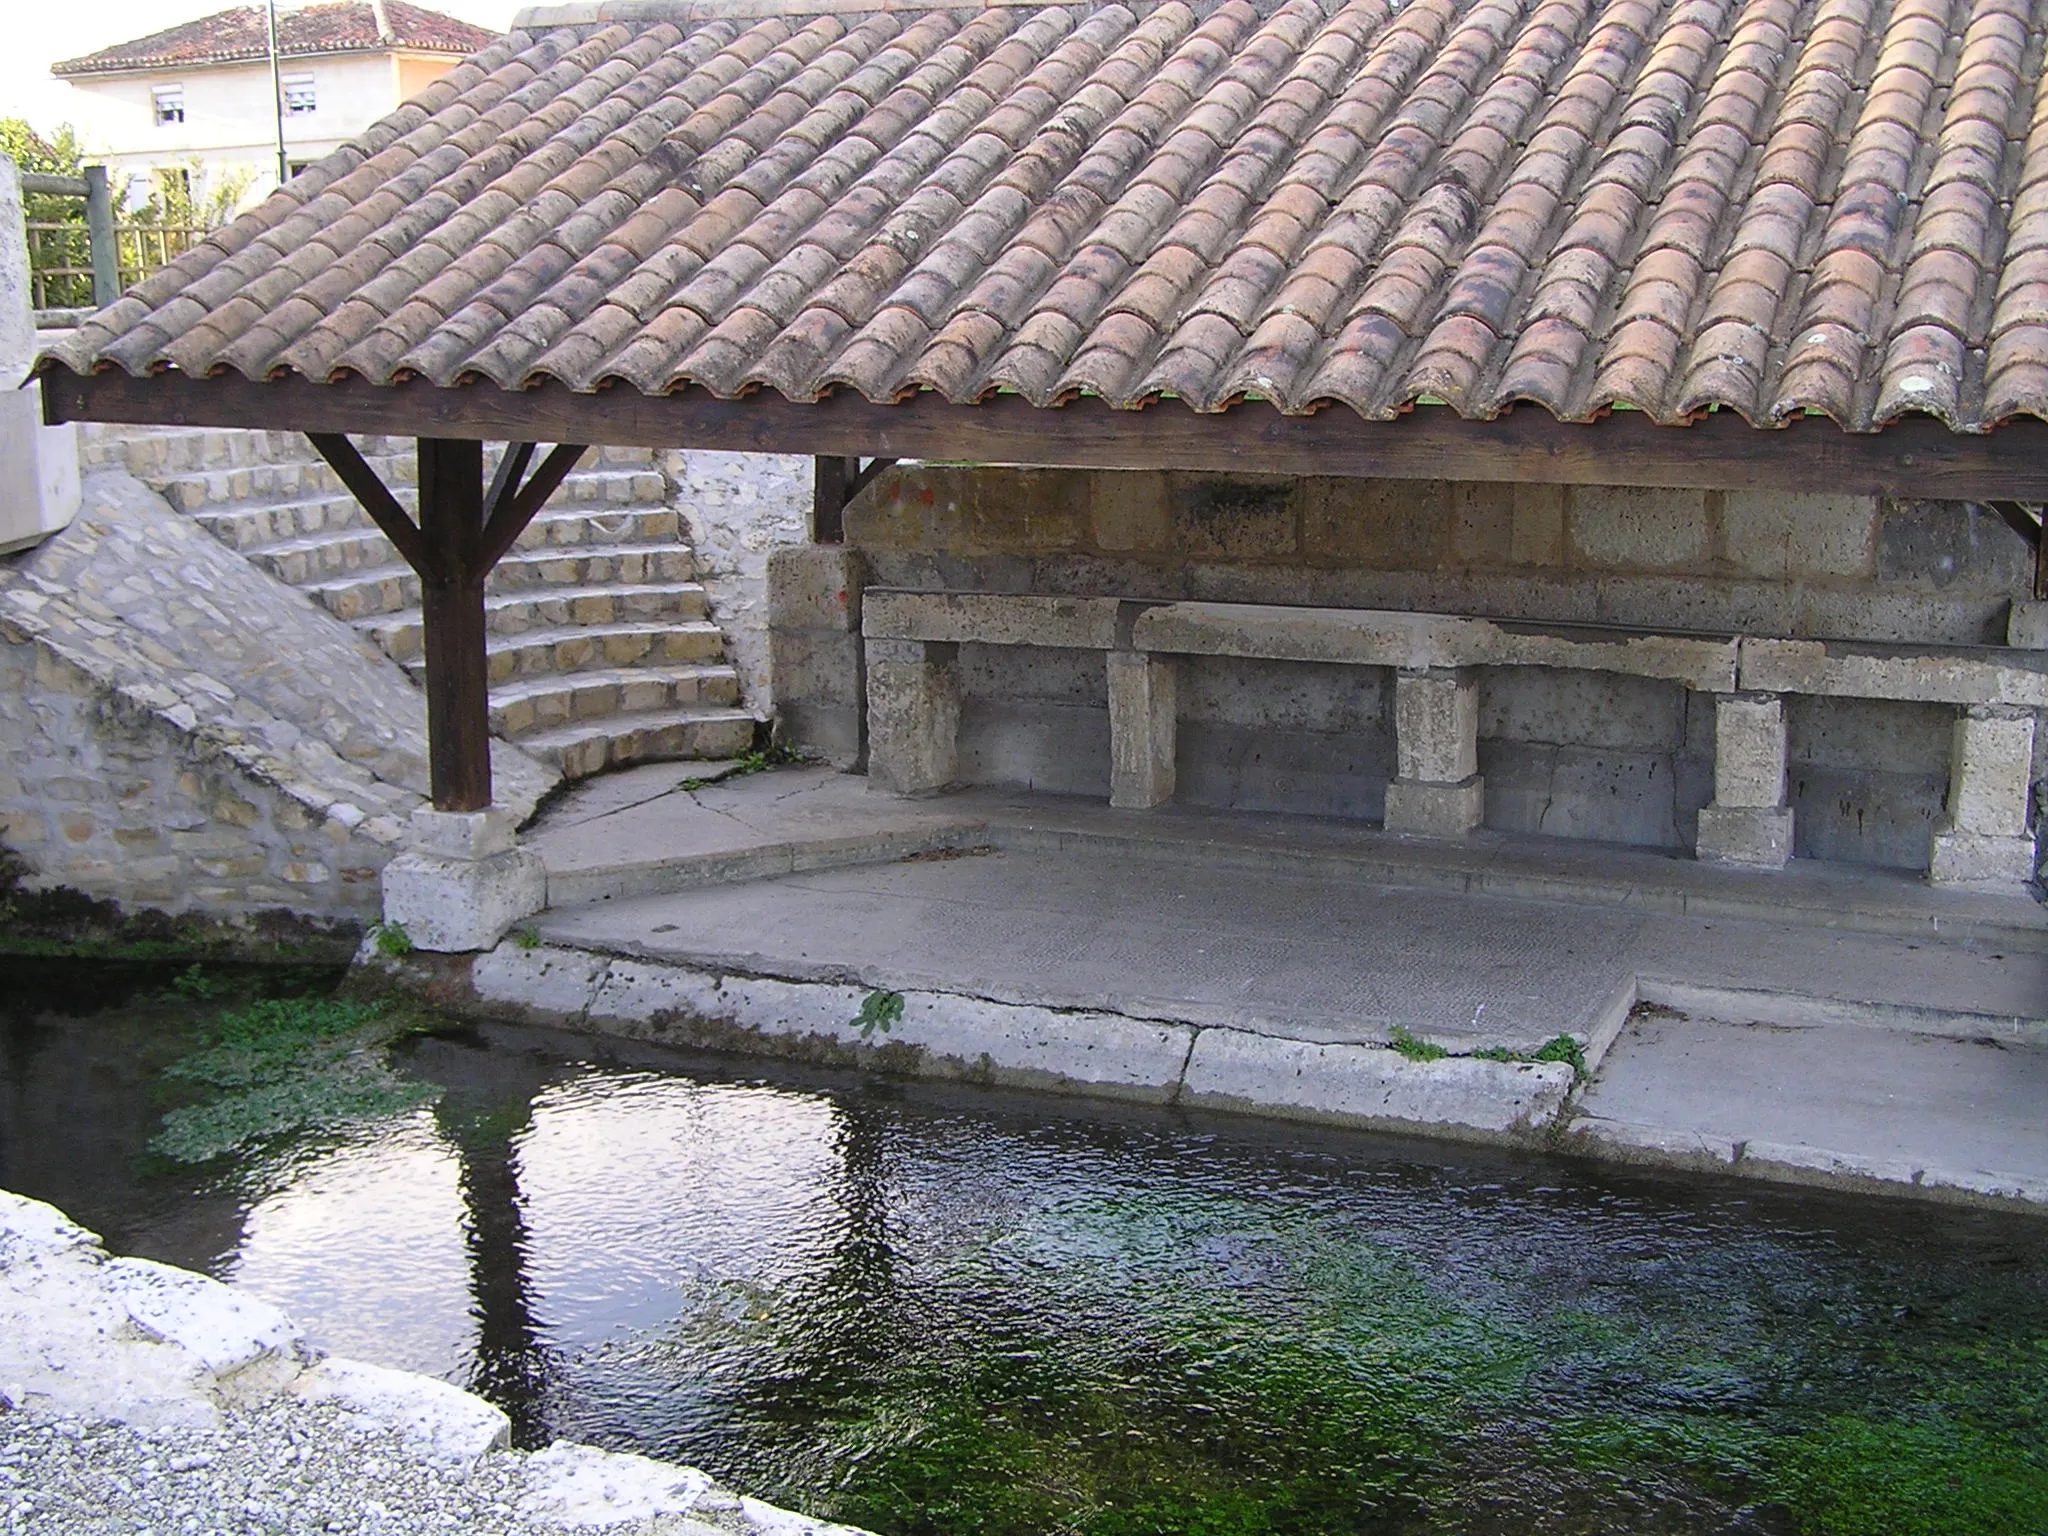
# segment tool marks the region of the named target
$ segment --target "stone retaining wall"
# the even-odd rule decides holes
[[[1995,514],[1969,504],[1811,495],[919,466],[891,471],[847,510],[847,548],[783,553],[772,582],[776,706],[786,733],[847,763],[859,756],[861,585],[1397,609],[1742,634],[1947,644],[2003,644],[2013,600],[2029,591],[2032,554]],[[1489,827],[1663,847],[1689,847],[1712,788],[1714,718],[1706,700],[1675,683],[1561,670],[1482,668],[1480,761]],[[1202,657],[1182,664],[1179,799],[1187,804],[1379,818],[1393,763],[1390,672]],[[1790,785],[1798,855],[1924,869],[1947,788],[1950,708],[1799,697],[1790,706]],[[959,768],[962,779],[1095,795],[1108,793],[1109,744],[1100,654],[962,645]]]
[[[356,632],[224,546],[126,473],[89,474],[82,513],[70,528],[32,553],[0,566],[0,845],[27,865],[31,886],[65,886],[130,907],[231,916],[282,908],[310,917],[371,920],[378,910],[378,877],[428,790],[424,699],[398,667]],[[557,774],[501,742],[492,747],[499,798],[524,817],[557,780]]]

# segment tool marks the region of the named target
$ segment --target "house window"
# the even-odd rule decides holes
[[[313,76],[309,74],[283,75],[281,85],[285,112],[290,115],[307,115],[316,111],[317,100]]]
[[[152,91],[154,122],[160,126],[185,123],[185,105],[183,88],[180,84],[154,87]]]

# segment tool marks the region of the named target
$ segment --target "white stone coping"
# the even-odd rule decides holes
[[[864,595],[863,631],[867,638],[1108,650],[1120,648],[1119,616],[1127,607],[1135,611],[1128,646],[1143,652],[1382,666],[1411,670],[1489,665],[1575,668],[1668,679],[1705,691],[1727,692],[1735,689],[1737,644],[1733,638],[1676,636],[1601,626],[1551,625],[1422,612],[1193,601],[1170,602],[994,593],[907,591],[870,588]]]
[[[2030,708],[2048,707],[2048,655],[2005,647],[1913,646],[1866,642],[1744,638],[1739,649],[1741,690],[1966,705],[1994,704]]]
[[[1021,594],[887,590],[868,588],[862,598],[862,630],[865,638],[940,643],[973,643],[1109,650],[1117,646],[1118,598],[1082,598]]]
[[[1791,693],[1915,702],[2048,708],[2048,655],[1998,646],[1912,645],[1857,641],[1668,634],[1613,626],[1527,622],[1425,612],[1196,601],[1168,602],[1027,594],[870,589],[864,596],[863,632],[868,639],[1114,650],[1388,667],[1403,670],[1489,666],[1543,667],[1615,673],[1672,681],[1701,692]],[[1127,640],[1120,636],[1120,614],[1132,611]]]

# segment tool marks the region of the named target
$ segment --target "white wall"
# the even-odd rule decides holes
[[[71,80],[74,120],[89,158],[106,162],[118,198],[130,177],[161,168],[201,167],[201,196],[238,168],[254,174],[250,196],[266,193],[276,185],[276,129],[271,78],[267,60],[242,64],[142,71]],[[287,59],[283,74],[313,76],[318,106],[312,113],[284,117],[286,152],[293,163],[317,160],[392,111],[402,100],[400,78],[414,90],[455,63],[448,57],[387,52]],[[185,122],[158,126],[154,119],[153,89],[170,83],[184,86]]]

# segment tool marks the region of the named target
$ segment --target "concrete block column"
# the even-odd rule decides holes
[[[1971,706],[1960,713],[1954,725],[1949,793],[1944,824],[1935,832],[1929,875],[1933,884],[2018,894],[2034,874],[2034,842],[2028,830],[2035,721],[2030,711],[1998,706]]]
[[[1699,860],[1764,868],[1783,868],[1792,853],[1793,812],[1786,802],[1787,734],[1782,695],[1753,693],[1715,695],[1715,799],[1700,812],[1695,854]]]
[[[1461,837],[1480,824],[1484,811],[1483,784],[1477,765],[1478,693],[1472,668],[1399,672],[1396,677],[1395,722],[1398,777],[1387,787],[1385,826],[1388,831],[1440,837]]]
[[[475,812],[445,812],[422,806],[411,816],[412,845],[388,862],[381,876],[383,921],[402,928],[414,949],[451,954],[491,949],[512,924],[543,909],[546,895],[546,869],[538,853],[515,845],[513,817],[498,808]]]
[[[868,719],[868,768],[870,788],[904,797],[935,794],[954,782],[957,769],[957,736],[960,708],[956,645],[916,641],[871,639],[866,642]]]
[[[1177,670],[1173,657],[1142,652],[1112,651],[1107,653],[1107,688],[1111,742],[1111,806],[1122,808],[1150,808],[1172,800],[1176,782]]]

